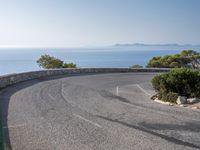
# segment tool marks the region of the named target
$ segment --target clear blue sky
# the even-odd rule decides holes
[[[164,43],[195,44],[200,44],[200,0],[0,0],[0,46],[23,46],[59,46],[73,47],[88,46],[100,46],[111,45],[117,43],[138,43],[159,44]]]

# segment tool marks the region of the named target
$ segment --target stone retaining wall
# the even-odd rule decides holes
[[[55,69],[36,71],[29,72],[14,74],[4,76],[0,76],[0,88],[3,88],[10,85],[24,81],[38,78],[52,76],[70,74],[74,74],[93,73],[118,73],[137,72],[166,72],[170,70],[171,69],[151,68],[139,69],[123,68],[85,68],[81,69]]]

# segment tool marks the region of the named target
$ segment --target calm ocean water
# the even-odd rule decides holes
[[[0,48],[0,75],[15,73],[30,71],[36,70],[40,70],[36,62],[39,57],[44,54],[48,54],[56,57],[66,61],[67,62],[71,62],[76,63],[78,67],[129,67],[134,64],[139,64],[145,66],[148,60],[154,56],[162,56],[168,54],[174,54],[180,52],[183,48],[179,49],[179,48],[165,48],[161,50],[158,48],[136,48],[125,47],[121,48],[105,48],[73,49],[36,49],[32,48],[24,49],[6,49]],[[195,47],[193,50],[200,51],[200,47]]]

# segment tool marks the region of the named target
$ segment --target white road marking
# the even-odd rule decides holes
[[[48,95],[51,99],[56,100],[52,95],[48,93]]]
[[[119,95],[119,87],[117,85],[116,89],[116,93],[118,97]]]
[[[147,95],[150,96],[152,95],[149,93],[138,84],[136,84],[137,87]]]
[[[2,128],[14,128],[26,126],[26,124],[18,124],[20,125],[15,125],[5,126]]]
[[[75,114],[73,114],[74,116],[79,118],[91,124],[94,124],[92,125],[99,127],[97,128],[102,128],[102,126],[98,124],[87,119],[79,115]]]

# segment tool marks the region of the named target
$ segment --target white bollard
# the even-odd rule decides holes
[[[117,85],[116,89],[116,93],[118,97],[119,95],[119,89]]]

